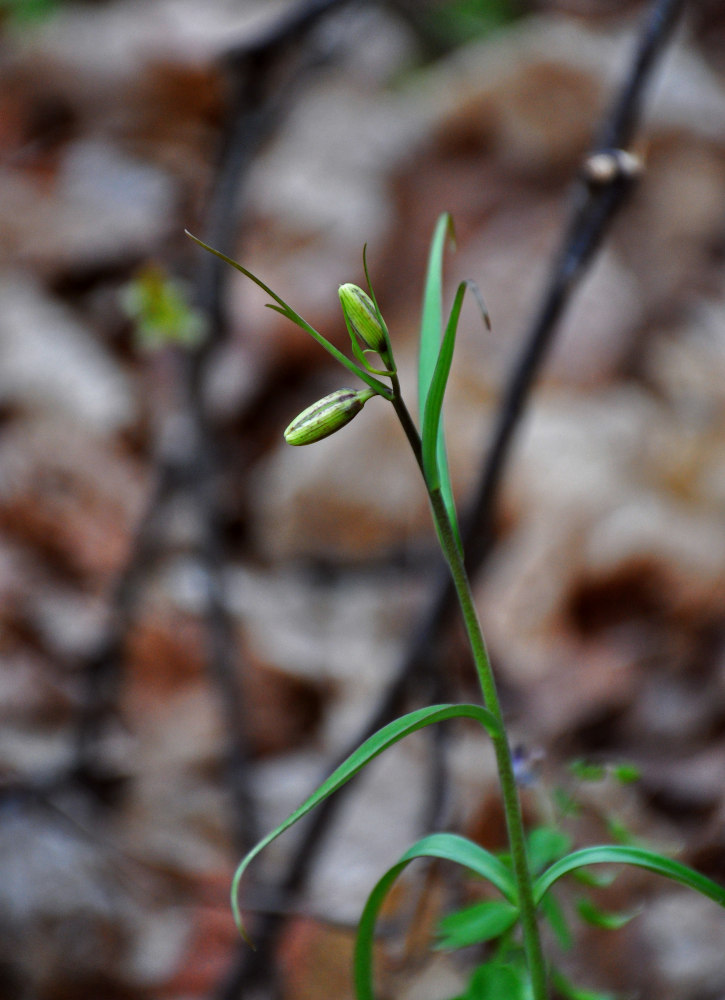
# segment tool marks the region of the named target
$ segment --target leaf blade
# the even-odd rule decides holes
[[[239,889],[242,876],[253,859],[269,844],[358,773],[371,761],[391,746],[412,733],[432,724],[454,718],[470,718],[478,722],[491,734],[500,735],[500,726],[492,714],[481,706],[470,704],[445,704],[426,707],[407,714],[384,727],[359,746],[303,803],[247,853],[238,866],[232,881],[231,896],[232,909],[236,925],[241,935],[248,940],[241,915],[239,899]]]
[[[394,881],[413,860],[426,857],[452,861],[491,881],[509,903],[516,905],[516,887],[512,873],[499,859],[474,842],[454,834],[439,833],[423,838],[410,847],[401,857],[378,881],[369,896],[360,919],[354,955],[353,974],[357,1000],[374,1000],[373,983],[373,947],[375,926],[379,912]]]
[[[606,911],[595,904],[589,899],[583,898],[577,902],[577,913],[582,920],[592,926],[607,930],[614,931],[621,929],[639,914],[641,910],[617,913]]]
[[[423,462],[427,480],[431,488],[435,489],[441,487],[441,471],[439,463],[439,450],[442,444],[441,424],[442,406],[453,357],[458,322],[467,285],[463,281],[458,287],[449,319],[440,345],[436,362],[426,398],[423,412],[422,433]]]
[[[463,551],[451,481],[441,415],[442,402],[450,366],[463,293],[459,287],[460,301],[457,308],[455,302],[443,336],[442,283],[442,268],[446,237],[454,235],[451,216],[446,213],[439,217],[431,244],[425,285],[420,333],[418,399],[425,474],[430,488],[440,490],[459,549]],[[430,412],[436,427],[426,426],[431,391],[438,379],[441,383],[435,392]]]
[[[269,304],[269,308],[283,315],[311,336],[339,363],[349,371],[365,382],[379,394],[391,401],[392,393],[389,387],[377,379],[365,369],[351,360],[305,320],[286,302],[258,277],[238,262],[207,244],[186,230],[186,235],[199,246],[231,266],[248,278],[273,299],[276,305]]]
[[[633,865],[668,878],[688,888],[694,889],[725,908],[725,889],[707,877],[680,863],[643,848],[624,845],[602,845],[578,850],[553,864],[534,881],[534,899],[537,904],[556,881],[565,875],[587,865],[600,864],[624,864]]]
[[[428,392],[433,376],[440,347],[442,323],[442,266],[446,237],[453,236],[452,218],[448,213],[443,213],[437,221],[430,247],[424,291],[419,344],[418,398],[419,417],[422,422]]]
[[[457,949],[487,941],[500,936],[512,927],[518,916],[518,909],[507,901],[499,900],[486,900],[448,914],[438,924],[440,939],[436,946],[439,949]]]

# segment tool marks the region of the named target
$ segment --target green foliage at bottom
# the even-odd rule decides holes
[[[0,0],[0,16],[5,17],[20,26],[40,21],[52,15],[59,8],[58,0]]]

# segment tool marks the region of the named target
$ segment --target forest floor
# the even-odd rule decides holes
[[[182,232],[208,233],[209,200],[226,125],[224,57],[290,5],[219,0],[115,0],[61,5],[34,22],[0,24],[0,1000],[199,1000],[216,997],[239,949],[228,901],[231,876],[251,826],[264,833],[301,801],[379,703],[427,606],[439,566],[426,501],[402,435],[379,398],[343,432],[309,449],[288,448],[281,431],[305,405],[348,382],[308,337],[265,306],[266,298],[237,272],[225,274],[223,334],[199,348],[191,312],[180,307],[176,345],[133,322],[139,296],[170,287],[192,299],[205,256]],[[582,846],[624,830],[722,882],[725,877],[725,73],[722,11],[695,4],[655,73],[635,147],[645,172],[568,309],[513,448],[496,519],[496,544],[475,587],[513,739],[536,765],[524,797],[528,822],[562,822]],[[284,106],[245,178],[235,254],[308,320],[346,349],[336,287],[361,280],[363,244],[409,396],[414,397],[415,341],[428,243],[440,212],[453,214],[457,245],[447,258],[446,292],[472,277],[486,298],[493,331],[466,305],[445,409],[454,487],[463,508],[476,481],[502,391],[558,249],[575,179],[630,60],[645,7],[627,2],[603,18],[596,4],[539,4],[539,12],[438,59],[423,61],[413,32],[394,13],[373,7],[334,15],[307,70],[289,78]],[[491,754],[474,732],[453,726],[443,751],[418,735],[375,766],[340,809],[301,895],[289,899],[274,888],[296,841],[291,833],[260,858],[243,900],[250,912],[289,911],[276,966],[285,1000],[351,998],[349,963],[356,917],[372,884],[417,834],[435,792],[434,752],[445,756],[443,823],[496,851],[504,846]],[[650,1000],[724,1000],[725,911],[650,877],[626,875],[600,897],[609,909],[642,911],[623,931],[580,930],[578,947],[560,961],[583,985]],[[434,923],[444,908],[479,891],[443,869],[431,875],[430,907],[418,907],[415,879],[395,899],[390,947],[381,948],[381,996],[435,1000],[460,994],[471,959],[429,950]],[[455,639],[440,669],[447,697],[476,699],[466,655]],[[635,764],[640,779],[624,787],[610,776],[578,786],[570,763]],[[559,815],[567,794],[580,802],[576,817]],[[215,643],[226,627],[234,639],[221,657]]]

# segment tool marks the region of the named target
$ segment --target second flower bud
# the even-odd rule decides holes
[[[335,432],[351,421],[376,392],[372,388],[361,390],[343,388],[337,390],[308,407],[293,420],[284,432],[284,437],[288,444],[298,446],[309,444],[321,440]]]
[[[388,347],[388,337],[385,325],[370,297],[359,287],[351,283],[347,283],[340,286],[338,292],[344,315],[350,327],[367,348],[374,351],[381,356],[386,354]]]

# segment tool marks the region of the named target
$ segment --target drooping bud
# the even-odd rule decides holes
[[[357,390],[341,388],[308,407],[293,420],[284,432],[284,437],[288,444],[298,446],[309,444],[321,440],[335,432],[351,421],[360,412],[366,401],[376,394],[374,389]]]
[[[339,295],[343,311],[348,323],[354,332],[367,347],[380,355],[384,355],[388,347],[388,341],[387,332],[370,297],[359,287],[351,283],[346,283],[339,287]]]

